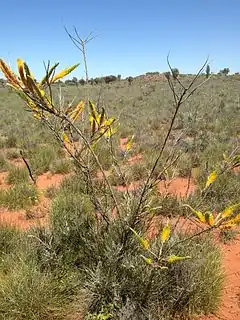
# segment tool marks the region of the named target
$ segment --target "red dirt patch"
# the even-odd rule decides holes
[[[222,297],[222,303],[220,309],[216,315],[207,316],[198,318],[198,320],[240,320],[240,273],[239,269],[240,263],[240,234],[234,241],[234,242],[229,244],[221,245],[221,248],[223,256],[223,265],[225,272],[225,286]]]
[[[173,195],[180,198],[189,196],[190,194],[194,193],[196,189],[196,185],[194,183],[193,179],[181,178],[178,177],[173,179],[164,181],[160,181],[158,185],[158,189],[161,194],[166,195],[168,194]]]
[[[47,226],[48,224],[48,217],[49,207],[50,203],[48,199],[44,198],[43,198],[40,203],[34,206],[29,209],[25,210],[14,211],[10,211],[6,209],[0,209],[0,224],[2,225],[6,225],[11,226],[24,230],[28,229],[34,226]]]
[[[133,156],[128,159],[128,163],[131,164],[137,163],[142,160],[143,160],[143,155],[142,154],[138,154],[134,156]]]
[[[69,174],[65,175],[61,174],[51,174],[50,171],[39,176],[38,177],[36,182],[37,188],[43,190],[41,189],[46,189],[50,187],[54,186],[58,187],[61,183],[62,181],[65,177],[71,175]]]
[[[126,144],[128,142],[128,138],[120,138],[120,148],[121,150],[125,150]]]
[[[48,226],[48,218],[49,214],[50,200],[43,196],[41,196],[39,201],[37,204],[26,210],[16,210],[10,211],[4,208],[0,208],[0,224],[11,225],[9,226],[14,226],[20,229],[25,230],[33,226],[39,225],[44,226]],[[66,175],[58,174],[52,174],[48,172],[38,177],[36,183],[37,187],[40,191],[48,188],[54,186],[58,187]],[[8,174],[7,172],[2,172],[4,173],[0,173],[0,188],[6,189],[12,187],[6,184],[5,180]]]
[[[128,191],[132,191],[136,190],[142,185],[142,181],[133,181],[135,182],[131,182],[128,186],[121,185],[112,187],[116,190],[122,192]]]
[[[233,168],[234,173],[236,176],[240,175],[240,166],[236,166],[238,167]]]
[[[97,177],[97,179],[102,180],[103,180],[103,173],[100,171],[98,171],[96,175]],[[104,170],[104,172],[107,178],[108,177],[111,175],[111,171],[110,170],[108,171]]]

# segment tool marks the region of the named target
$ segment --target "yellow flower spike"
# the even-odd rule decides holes
[[[94,103],[89,100],[89,107],[91,111],[89,118],[90,123],[92,124],[95,119],[95,121],[99,126],[100,120],[101,115],[99,115],[94,104]]]
[[[108,138],[109,138],[117,132],[117,128],[115,128],[109,127],[109,128],[104,134],[105,137]]]
[[[126,151],[130,151],[132,148],[133,144],[133,140],[135,136],[133,135],[129,140],[126,145]]]
[[[232,222],[227,222],[219,226],[219,229],[230,229],[236,226],[236,224]]]
[[[34,113],[33,116],[35,119],[40,120],[42,119],[42,115],[38,113]]]
[[[198,211],[192,208],[190,205],[186,204],[182,206],[190,208],[193,213],[194,213],[196,217],[200,222],[205,223],[206,221],[205,215],[200,211]]]
[[[17,59],[18,71],[21,79],[25,86],[27,85],[27,81],[25,73],[24,62],[22,59]]]
[[[223,218],[227,218],[231,216],[234,212],[236,209],[240,207],[240,203],[234,205],[232,205],[226,208],[222,211],[221,216]]]
[[[30,76],[32,79],[36,79],[35,78],[33,74],[30,70],[27,64],[26,63],[25,61],[24,63],[24,67],[26,75],[26,76]]]
[[[240,222],[240,213],[238,213],[235,217],[228,221],[226,222],[228,223],[232,224],[230,223],[237,225],[235,224],[239,224]]]
[[[160,235],[161,240],[163,243],[169,239],[171,230],[169,223],[168,225],[166,225],[163,229],[161,233],[161,237]]]
[[[130,229],[134,234],[136,237],[138,241],[146,251],[147,250],[149,249],[149,244],[148,240],[142,238],[134,229],[130,228]]]
[[[145,262],[149,265],[152,265],[153,264],[153,260],[151,258],[143,256],[142,254],[141,256]]]
[[[2,72],[5,76],[9,82],[10,84],[16,88],[20,88],[22,87],[22,83],[20,82],[18,78],[8,65],[1,59],[0,60],[0,68]]]
[[[191,257],[189,256],[182,257],[180,256],[172,255],[167,258],[167,262],[170,264],[181,261],[189,259],[191,259]]]
[[[70,112],[68,116],[69,116],[69,117],[73,122],[77,120],[80,116],[84,109],[85,104],[84,101],[80,101],[73,111]]]
[[[106,109],[102,108],[102,112],[100,117],[99,124],[101,126],[103,124],[105,116],[105,110]]]
[[[65,132],[64,131],[62,135],[64,143],[72,144],[69,138]]]
[[[104,126],[110,126],[117,120],[114,118],[110,118],[104,121]]]
[[[94,118],[93,117],[92,125],[92,129],[91,127],[92,131],[92,134],[93,136],[96,131],[96,122]]]
[[[212,172],[211,172],[209,176],[208,177],[205,187],[206,188],[207,188],[215,181],[217,177],[217,173],[216,170]]]
[[[64,69],[57,74],[52,78],[51,83],[56,82],[56,81],[61,79],[69,74],[75,69],[79,66],[80,63],[79,63],[77,64],[76,64],[72,66],[65,69]]]

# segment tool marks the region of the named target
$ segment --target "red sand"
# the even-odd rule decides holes
[[[222,297],[222,303],[220,309],[216,315],[206,316],[198,318],[198,320],[240,320],[240,234],[232,243],[221,245],[223,256],[223,265],[225,272],[225,285]]]
[[[2,209],[0,207],[0,224],[7,225],[8,225],[19,228],[23,230],[25,230],[37,225],[42,226],[46,226],[48,223],[48,217],[49,207],[50,203],[48,199],[42,197],[41,201],[36,205],[35,205],[28,210],[23,210],[15,211],[17,210],[10,211],[12,210]],[[31,214],[31,218],[28,218],[27,213]]]
[[[58,187],[61,183],[64,177],[71,175],[69,174],[65,175],[61,174],[52,174],[49,172],[47,172],[39,176],[38,177],[36,183],[37,187],[42,190],[42,189],[46,189],[53,186]]]
[[[193,181],[193,179],[181,178],[178,177],[171,180],[163,181],[159,182],[158,187],[159,192],[164,195],[170,194],[180,198],[180,197],[184,197],[188,196],[193,193],[196,189],[196,187]]]
[[[0,208],[0,223],[10,225],[25,230],[33,226],[40,225],[45,227],[48,223],[48,217],[50,204],[50,200],[40,194],[40,198],[38,203],[30,208],[26,210],[21,210],[17,211],[15,210],[11,211],[4,208]],[[63,179],[67,175],[57,174],[52,175],[52,174],[48,172],[38,177],[36,183],[37,187],[41,192],[52,186],[58,187]],[[3,189],[11,188],[11,186],[6,184],[5,180],[7,176],[7,172],[2,172],[0,175],[0,188],[5,188]]]

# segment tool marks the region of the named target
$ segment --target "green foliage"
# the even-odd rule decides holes
[[[95,216],[94,210],[91,202],[88,196],[83,194],[79,191],[74,193],[64,187],[63,188],[53,202],[52,209],[51,223],[53,232],[56,236],[56,245],[61,253],[65,262],[75,265],[80,265],[86,263],[87,260],[96,258],[92,254],[92,243],[96,226],[94,226]]]
[[[6,226],[0,225],[0,261],[4,260],[4,255],[15,253],[15,252],[17,249],[17,244],[19,241],[20,236],[19,231],[18,232],[15,228]],[[1,265],[1,261],[0,263]]]
[[[45,194],[46,197],[50,199],[53,199],[57,194],[58,189],[54,186],[50,186],[50,187],[46,189]]]
[[[235,239],[239,232],[235,230],[229,229],[222,229],[220,232],[220,240],[225,244],[231,242]]]
[[[221,70],[220,69],[219,74],[221,74],[225,75],[225,76],[229,74],[230,70],[229,68],[225,68]]]
[[[13,135],[8,136],[5,142],[5,147],[9,148],[13,148],[17,147],[17,138],[16,136],[12,134]]]
[[[128,84],[131,85],[133,81],[134,80],[132,76],[128,76],[130,77],[127,77]]]
[[[11,165],[8,171],[7,182],[9,184],[16,184],[27,183],[29,180],[29,174],[26,168],[16,167]]]
[[[5,156],[2,154],[0,154],[0,172],[3,171],[5,171],[7,168],[7,162]]]
[[[171,70],[173,78],[176,79],[179,75],[180,73],[178,69],[176,68],[174,68]]]
[[[85,84],[85,80],[84,79],[80,79],[79,82],[80,85],[84,85]]]
[[[114,253],[108,250],[108,255],[103,262],[99,263],[95,269],[88,273],[87,286],[91,300],[90,301],[91,310],[98,310],[94,312],[100,312],[102,306],[108,305],[110,303],[115,303],[115,317],[118,318],[123,313],[128,314],[127,319],[145,319],[148,314],[153,319],[158,319],[167,315],[175,316],[178,314],[193,315],[198,313],[202,313],[214,312],[218,305],[220,297],[222,285],[222,277],[219,252],[209,239],[200,239],[192,241],[190,246],[187,244],[178,245],[175,252],[182,255],[189,254],[193,257],[191,260],[181,262],[171,267],[167,270],[154,270],[138,257],[138,250],[133,251],[133,245],[130,252],[125,252],[120,264],[113,259]]]
[[[56,159],[58,150],[56,147],[49,145],[45,145],[47,146],[38,146],[31,150],[29,156],[29,161],[31,169],[35,174],[41,174],[50,170],[52,162],[53,163]]]
[[[5,319],[14,320],[18,319],[35,320],[61,319],[60,315],[57,317],[57,311],[61,309],[65,303],[58,291],[58,285],[55,279],[47,274],[41,273],[38,267],[33,262],[22,261],[19,259],[13,263],[6,274],[0,273],[0,318]],[[53,310],[56,315],[54,317]]]
[[[12,188],[5,190],[0,189],[0,206],[9,208],[10,209],[23,209],[28,207],[34,204],[38,201],[38,193],[36,187],[33,185],[25,183],[20,183],[18,184],[13,186]]]
[[[66,174],[70,172],[72,168],[71,162],[69,160],[65,159],[56,159],[51,163],[50,167],[50,171],[53,173],[60,174]]]
[[[99,313],[89,313],[85,316],[85,320],[108,320],[112,319],[113,314],[112,316],[111,310],[115,307],[112,305],[108,305],[110,306],[102,307]]]
[[[20,154],[18,150],[8,150],[6,154],[6,158],[10,160],[16,159],[20,158]]]
[[[109,84],[116,81],[117,79],[117,77],[113,75],[108,75],[110,76],[106,76],[104,79],[106,84]]]

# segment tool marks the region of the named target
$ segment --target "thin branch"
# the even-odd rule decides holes
[[[34,184],[36,184],[36,181],[33,176],[30,166],[27,161],[23,154],[23,152],[21,149],[20,152],[21,157],[25,164],[29,173],[29,175]]]
[[[71,40],[74,45],[79,49],[83,56],[85,72],[86,79],[86,83],[88,83],[89,79],[87,62],[86,53],[86,45],[91,41],[96,38],[96,36],[92,36],[93,32],[90,32],[88,36],[85,39],[80,37],[76,27],[74,25],[74,30],[76,37],[71,34],[67,29],[65,25],[64,28],[67,34]]]
[[[143,201],[145,196],[147,192],[151,187],[152,183],[150,183],[151,180],[158,164],[161,158],[167,144],[169,138],[178,113],[181,105],[187,99],[192,95],[201,84],[199,85],[195,88],[188,94],[188,92],[199,76],[206,65],[208,61],[209,60],[206,60],[202,67],[199,70],[197,74],[194,78],[190,83],[188,87],[182,87],[182,92],[179,98],[174,87],[170,79],[168,77],[168,81],[170,88],[172,91],[175,103],[175,110],[172,118],[170,124],[168,131],[166,135],[158,156],[157,157],[147,178],[142,191],[137,209],[138,213],[140,209],[144,201]],[[171,70],[172,70],[172,68],[169,62],[169,60],[167,57],[168,64]],[[202,82],[205,83],[205,81]],[[187,96],[187,98],[184,97]]]

